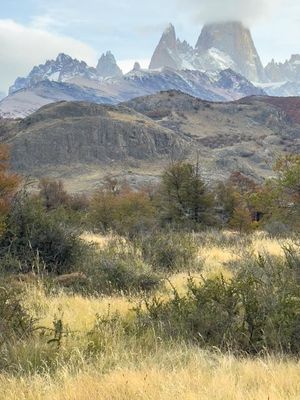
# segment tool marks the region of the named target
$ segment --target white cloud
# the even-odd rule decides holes
[[[203,22],[201,23],[234,20],[241,20],[246,23],[250,24],[259,19],[263,19],[270,16],[284,0],[183,0],[177,0],[178,4],[186,10],[186,12],[190,13],[197,22]]]
[[[38,25],[29,27],[19,24],[12,20],[0,20],[0,61],[0,91],[6,91],[9,85],[11,85],[17,77],[27,75],[34,65],[44,63],[47,59],[51,59],[56,57],[58,53],[65,52],[71,56],[87,62],[91,65],[95,65],[97,59],[97,55],[94,49],[82,42],[69,37],[49,32],[41,28],[42,20],[39,28]]]

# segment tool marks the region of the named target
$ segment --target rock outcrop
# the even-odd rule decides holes
[[[211,50],[215,49],[230,57],[234,64],[233,69],[251,81],[260,82],[266,79],[263,66],[253,41],[250,30],[241,23],[239,22],[228,22],[224,23],[218,23],[205,25],[203,29],[196,45],[196,50],[200,57]]]
[[[294,82],[300,82],[300,54],[293,54],[291,58],[283,63],[277,63],[273,60],[267,65],[265,69],[268,79],[272,82],[283,82],[287,81]]]
[[[176,36],[175,28],[171,25],[165,30],[155,51],[152,57],[149,69],[155,69],[165,67],[177,69],[194,69],[214,72],[224,70],[229,68],[242,75],[251,81],[262,82],[266,80],[264,69],[254,44],[250,31],[239,22],[225,22],[227,23],[210,24],[204,26],[195,48],[191,46],[185,41],[181,42]]]
[[[200,159],[203,174],[210,179],[225,179],[232,172],[238,170],[258,180],[271,175],[273,162],[280,153],[300,153],[300,98],[249,97],[238,101],[226,103],[207,102],[177,91],[167,91],[153,95],[134,99],[118,106],[105,106],[82,102],[61,102],[45,106],[37,112],[22,120],[0,120],[0,140],[10,145],[12,167],[20,173],[34,177],[51,176],[58,178],[71,179],[77,190],[92,189],[89,185],[99,184],[99,175],[118,171],[125,171],[123,177],[130,180],[134,174],[140,175],[139,181],[145,184],[145,179],[157,177],[170,160],[183,157],[190,160]]]
[[[139,62],[135,62],[133,68],[133,70],[131,71],[138,72],[136,71],[141,71],[142,67],[141,69],[141,66]]]
[[[11,163],[15,170],[23,173],[27,172],[36,175],[43,173],[49,168],[59,169],[69,167],[73,165],[105,165],[113,162],[120,163],[130,159],[147,161],[167,157],[168,154],[181,152],[185,142],[175,135],[172,131],[154,123],[147,117],[123,106],[116,107],[80,102],[59,102],[44,107],[30,116],[16,123],[10,138],[11,150]]]
[[[102,54],[101,58],[99,60],[96,68],[97,70],[98,76],[103,78],[114,77],[119,77],[123,75],[122,71],[117,64],[116,60],[113,54],[109,51],[105,54]]]

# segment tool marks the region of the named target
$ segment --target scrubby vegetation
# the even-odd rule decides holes
[[[300,158],[296,156],[285,157],[276,162],[274,179],[258,183],[236,171],[227,182],[216,184],[202,180],[199,166],[183,162],[175,162],[166,169],[159,185],[133,190],[127,184],[108,177],[102,187],[93,194],[77,196],[67,193],[62,182],[43,179],[35,193],[29,193],[19,177],[9,172],[7,151],[1,148],[0,193],[0,399],[164,399],[296,399],[300,397],[300,387],[296,378],[299,373],[300,335],[300,247],[299,237],[300,217]]]

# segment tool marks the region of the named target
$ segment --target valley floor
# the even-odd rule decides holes
[[[197,346],[178,341],[165,341],[159,337],[149,336],[139,337],[138,333],[131,336],[126,335],[122,326],[117,323],[112,324],[110,318],[117,312],[121,319],[130,321],[133,316],[133,309],[140,300],[136,297],[125,296],[107,297],[84,297],[80,295],[63,292],[52,293],[39,281],[26,287],[24,303],[39,320],[40,325],[49,329],[53,328],[53,321],[63,320],[63,337],[58,345],[45,342],[42,336],[6,349],[10,360],[15,360],[16,365],[13,370],[0,373],[0,400],[259,400],[300,400],[300,363],[295,359],[283,357],[264,356],[255,358],[222,354],[216,349],[204,350]],[[283,254],[282,245],[288,243],[267,238],[262,234],[254,234],[247,242],[247,248],[243,248],[245,242],[241,242],[240,248],[207,243],[198,249],[203,261],[203,276],[209,276],[222,272],[225,278],[230,276],[229,263],[246,254],[263,252],[280,258]],[[170,282],[180,291],[184,291],[188,274],[180,273],[171,277]],[[82,237],[87,241],[92,241],[102,248],[110,238],[86,234]],[[98,319],[98,339],[91,336]],[[167,284],[160,296],[169,296]]]

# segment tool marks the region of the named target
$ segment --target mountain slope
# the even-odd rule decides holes
[[[277,157],[284,152],[292,152],[296,153],[300,151],[300,99],[273,98],[265,97],[250,97],[227,103],[215,103],[201,100],[177,91],[167,91],[148,96],[137,98],[117,106],[106,106],[80,102],[62,102],[48,105],[23,120],[0,120],[0,141],[10,144],[12,155],[12,165],[16,171],[35,177],[48,176],[65,179],[71,191],[88,190],[97,186],[105,174],[110,173],[127,179],[131,184],[142,184],[156,179],[171,159],[186,158],[191,160],[200,159],[203,175],[211,179],[225,179],[232,172],[238,170],[255,179],[271,176],[272,165]]]
[[[156,93],[163,90],[175,89],[206,100],[219,101],[233,100],[250,95],[260,95],[264,94],[263,90],[257,88],[243,77],[231,70],[223,71],[217,74],[206,74],[202,72],[189,70],[179,71],[167,68],[157,71],[142,70],[136,69],[123,76],[98,80],[88,78],[84,76],[74,76],[65,82],[42,81],[11,94],[0,102],[0,116],[8,118],[22,118],[30,114],[46,104],[61,100],[72,101],[87,101],[102,104],[116,104],[140,96]]]
[[[172,130],[189,142],[190,157],[196,157],[196,152],[201,159],[201,165],[208,176],[221,178],[226,176],[233,171],[238,170],[257,179],[262,177],[269,176],[275,159],[283,152],[292,152],[296,153],[300,151],[300,139],[299,98],[290,99],[284,98],[279,99],[266,97],[251,97],[228,103],[218,103],[204,102],[181,93],[171,92],[164,92],[156,95],[135,99],[124,104],[151,118],[161,125]]]
[[[181,151],[184,147],[184,143],[172,131],[158,125],[148,118],[122,106],[116,107],[99,105],[81,102],[61,102],[45,106],[30,116],[20,121],[15,122],[6,141],[11,147],[11,161],[15,170],[36,175],[47,172],[51,169],[69,168],[73,165],[104,164],[114,161],[121,163],[125,160],[153,160],[163,156],[165,157],[171,152],[175,154]]]

